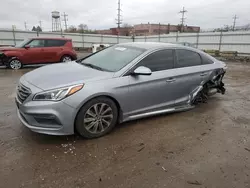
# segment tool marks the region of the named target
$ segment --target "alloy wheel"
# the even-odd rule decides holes
[[[71,61],[71,57],[67,56],[65,56],[64,58],[63,56],[62,62],[67,62]]]
[[[19,60],[15,59],[17,60],[12,60],[10,63],[10,67],[13,69],[20,69],[22,66],[22,64]]]
[[[113,119],[113,113],[112,109],[108,104],[104,103],[97,103],[90,107],[86,112],[84,118],[84,126],[87,131],[91,133],[96,134],[100,133],[104,131],[110,126]]]

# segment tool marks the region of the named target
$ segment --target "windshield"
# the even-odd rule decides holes
[[[23,41],[15,46],[15,47],[20,48],[24,47],[30,40],[31,39],[27,39]]]
[[[114,47],[107,48],[85,59],[80,63],[84,64],[93,65],[89,67],[95,68],[99,68],[100,70],[104,70],[108,71],[115,72],[121,69],[137,57],[142,54],[145,50],[140,48],[129,47],[125,46],[112,46]]]

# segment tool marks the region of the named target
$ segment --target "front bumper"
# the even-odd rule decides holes
[[[24,80],[22,80],[22,84],[31,89],[32,93],[23,103],[16,97],[15,99],[17,106],[17,114],[21,122],[32,131],[45,134],[54,135],[69,135],[74,134],[74,121],[76,114],[76,109],[68,105],[62,101],[55,102],[51,101],[33,101],[32,99],[35,93],[42,90],[30,84]]]
[[[0,52],[0,66],[5,65],[7,65],[8,61],[8,59],[6,55],[4,53]]]
[[[74,119],[75,109],[62,102],[57,103],[53,104],[41,104],[44,102],[40,102],[40,104],[38,104],[34,100],[34,104],[29,103],[29,106],[21,105],[23,104],[18,104],[20,108],[17,108],[17,114],[21,122],[32,131],[45,134],[54,135],[69,135],[74,134]]]

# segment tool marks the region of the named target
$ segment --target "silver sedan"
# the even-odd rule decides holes
[[[158,43],[125,43],[115,45],[93,54],[77,61],[50,65],[39,68],[28,73],[21,77],[17,89],[17,93],[16,100],[18,116],[23,124],[35,132],[54,135],[65,135],[74,134],[76,130],[82,136],[88,138],[94,138],[102,136],[106,134],[112,130],[116,124],[131,120],[159,114],[187,110],[192,108],[200,102],[205,102],[208,97],[216,93],[224,94],[225,90],[222,80],[225,73],[226,65],[205,53],[196,49],[174,44]]]

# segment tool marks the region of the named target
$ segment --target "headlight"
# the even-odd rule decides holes
[[[39,93],[36,94],[33,98],[33,100],[38,101],[58,101],[63,99],[75,93],[83,88],[84,84],[79,84],[81,85],[75,85],[67,87],[51,90]]]

